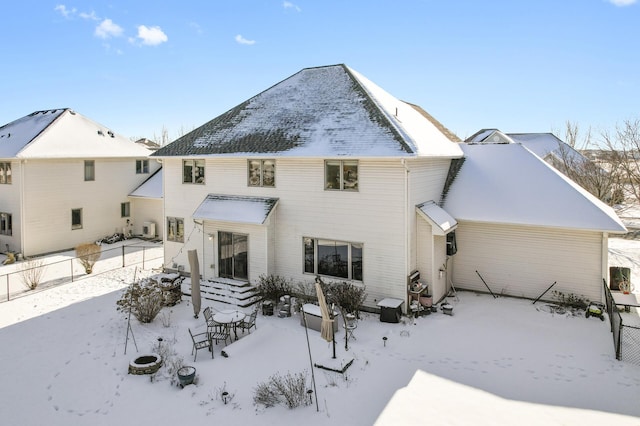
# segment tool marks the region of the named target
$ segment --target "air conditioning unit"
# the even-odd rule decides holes
[[[155,228],[155,223],[153,222],[144,222],[143,225],[143,237],[148,238],[155,238],[156,231]]]

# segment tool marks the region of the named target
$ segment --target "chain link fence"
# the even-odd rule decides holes
[[[616,305],[610,290],[605,281],[603,279],[606,307],[611,326],[611,330],[613,335],[613,342],[617,359],[635,364],[640,365],[640,327],[626,324],[623,323],[623,318]]]
[[[3,267],[0,277],[0,289],[5,288],[0,291],[0,303],[25,295],[34,290],[45,290],[63,284],[87,278],[129,266],[140,265],[142,269],[161,268],[163,264],[164,253],[162,243],[148,243],[125,245],[101,250],[100,257],[95,263],[91,274],[87,274],[78,257],[71,257],[68,253],[27,259]],[[29,283],[36,283],[35,287],[31,288]]]

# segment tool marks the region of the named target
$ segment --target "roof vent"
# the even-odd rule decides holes
[[[104,132],[103,134],[102,130],[97,130],[98,135],[104,136]]]
[[[111,138],[114,138],[115,137],[113,132],[109,130],[107,133]]]
[[[69,113],[73,115],[76,115],[76,112],[72,110],[69,110]]]

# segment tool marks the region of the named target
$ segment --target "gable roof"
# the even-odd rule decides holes
[[[427,155],[451,158],[461,156],[462,152],[432,120],[428,119],[412,106],[395,98],[346,65],[335,65],[304,69],[158,150],[153,156],[215,156],[222,155],[310,157],[410,157]]]
[[[67,108],[37,111],[0,127],[0,158],[8,159],[13,158],[112,158],[147,157],[151,151],[110,130],[106,127],[91,120]]]
[[[521,145],[515,144],[462,145],[465,160],[454,181],[444,202],[443,208],[459,221],[472,221],[493,223],[526,225],[620,233],[626,232],[626,228],[612,209]]]

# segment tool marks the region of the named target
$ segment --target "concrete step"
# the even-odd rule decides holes
[[[250,307],[261,300],[256,287],[247,282],[223,278],[218,278],[200,281],[200,286],[201,298],[223,303],[242,308]],[[182,283],[182,293],[187,296],[191,296],[191,280],[188,276]]]

